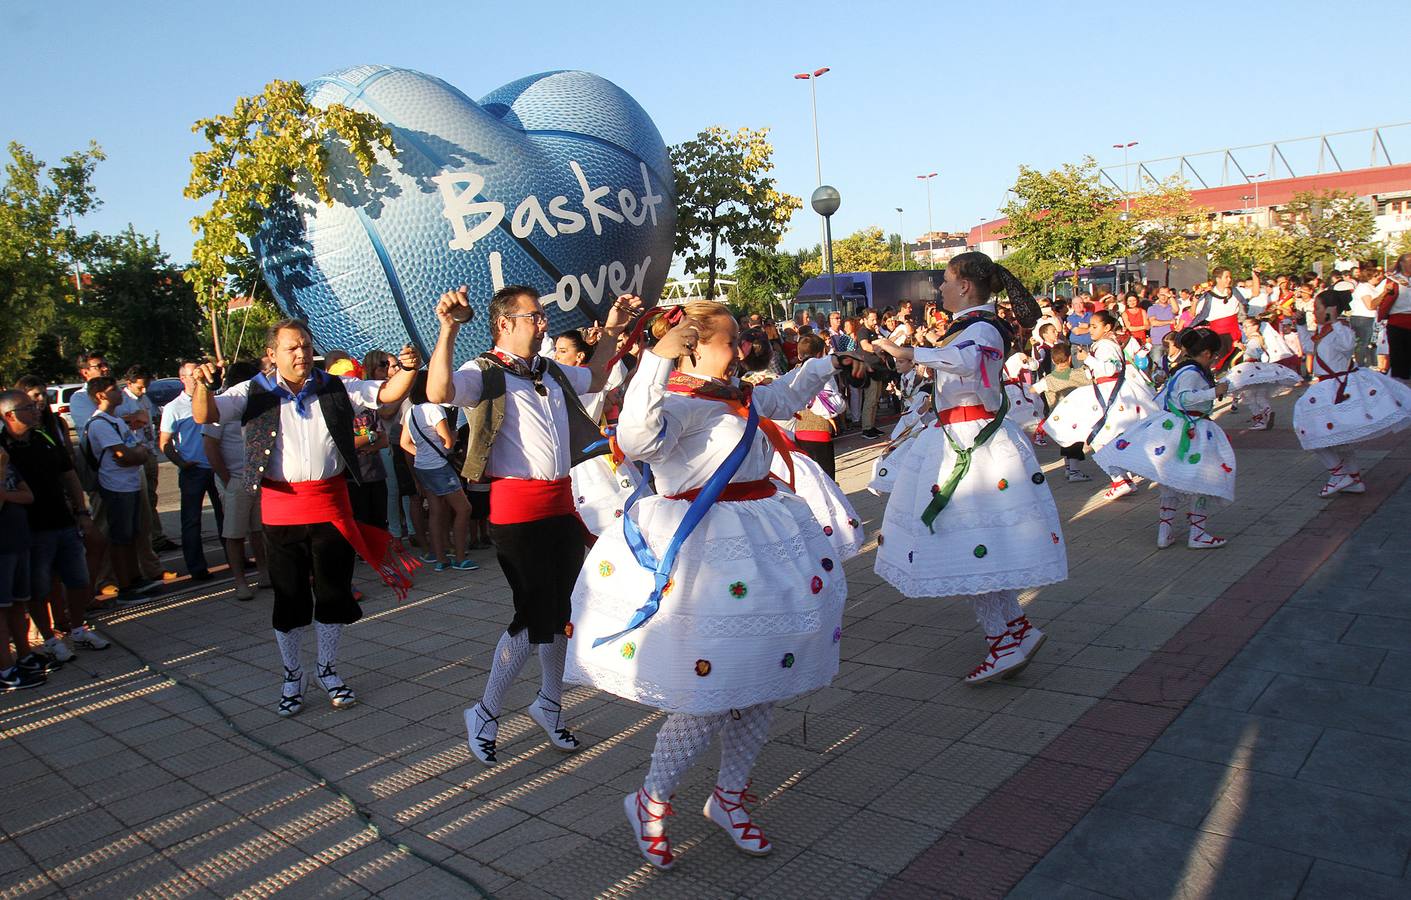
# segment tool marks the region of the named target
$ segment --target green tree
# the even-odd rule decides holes
[[[868,226],[833,242],[834,268],[836,272],[867,272],[886,271],[901,268],[899,237],[892,243],[885,237],[881,228],[876,226]],[[817,256],[808,267],[809,272],[817,270],[815,274],[826,274],[826,261],[822,257],[821,246]]]
[[[726,265],[721,252],[726,246],[738,257],[777,246],[793,213],[803,205],[801,199],[780,191],[770,173],[773,169],[772,146],[767,140],[768,129],[742,128],[733,133],[721,127],[709,127],[690,140],[670,147],[669,153],[675,175],[678,223],[674,251],[683,255],[686,269],[693,271],[707,270],[706,298],[714,297],[716,272]]]
[[[116,367],[140,363],[160,372],[174,372],[180,360],[200,353],[202,316],[192,289],[155,239],[139,234],[130,226],[124,233],[99,239],[91,256],[92,288],[84,293],[84,304],[72,311],[83,349],[103,351]]]
[[[1050,260],[1037,260],[1030,249],[1025,248],[1014,251],[1003,257],[1002,263],[1008,269],[1028,288],[1037,295],[1050,293],[1055,275],[1063,268],[1063,264]]]
[[[1382,251],[1371,241],[1375,230],[1375,216],[1369,205],[1350,193],[1336,191],[1319,193],[1304,191],[1295,194],[1282,211],[1288,223],[1287,230],[1293,239],[1292,254],[1295,271],[1310,271],[1318,262],[1327,266],[1338,260],[1359,259],[1370,256],[1380,257]]]
[[[798,256],[790,253],[780,253],[772,249],[752,251],[738,260],[733,274],[737,282],[734,298],[738,307],[743,311],[772,317],[779,303],[779,297],[792,298],[803,284],[804,277]],[[787,308],[789,299],[782,301]]]
[[[1195,204],[1184,181],[1178,177],[1173,177],[1139,194],[1132,202],[1131,209],[1135,232],[1134,250],[1142,259],[1164,262],[1168,275],[1172,261],[1203,254],[1206,248],[1202,230],[1208,218],[1208,210]]]
[[[1117,195],[1099,180],[1097,162],[1091,157],[1086,157],[1081,164],[1064,164],[1062,168],[1045,172],[1022,166],[1012,191],[1016,197],[1004,207],[1003,214],[1009,218],[1001,237],[1013,251],[1028,251],[1034,261],[1060,264],[1071,271],[1075,293],[1078,285],[1078,269],[1084,266],[1107,262],[1131,252],[1133,228],[1123,215]]]
[[[1390,258],[1389,267],[1394,264],[1396,258],[1404,254],[1411,253],[1411,229],[1400,231],[1389,243],[1387,253]]]
[[[1305,271],[1298,263],[1294,236],[1281,229],[1240,225],[1214,229],[1205,236],[1206,254],[1212,267],[1223,266],[1229,268],[1237,279],[1248,278],[1254,268],[1270,273]]]
[[[256,96],[238,98],[231,113],[197,121],[192,127],[209,145],[191,156],[192,170],[184,195],[194,201],[212,197],[208,210],[190,220],[197,237],[193,250],[193,266],[184,273],[205,305],[217,357],[222,351],[218,327],[227,304],[225,297],[231,277],[241,274],[237,263],[252,258],[251,240],[261,228],[267,210],[288,195],[312,195],[320,202],[332,206],[329,163],[331,148],[347,153],[371,187],[379,151],[396,155],[391,133],[376,117],[339,105],[313,106],[299,82],[272,81]]]
[[[9,381],[24,373],[23,369],[39,346],[39,339],[61,311],[77,303],[76,269],[92,248],[93,237],[79,234],[72,222],[100,204],[92,183],[93,171],[105,155],[95,142],[88,149],[66,155],[59,166],[50,169],[23,146],[13,142],[9,146],[10,162],[6,165],[4,182],[0,184],[0,319],[6,324],[0,331],[0,380]]]

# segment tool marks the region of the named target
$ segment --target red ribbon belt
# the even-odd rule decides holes
[[[1099,377],[1093,380],[1093,383],[1098,384],[1102,384],[1116,382],[1122,378],[1122,374],[1114,374],[1114,375]]]
[[[563,515],[576,515],[570,478],[551,480],[508,478],[492,478],[490,484],[490,523],[498,525],[520,524]]]
[[[938,410],[938,418],[937,427],[965,422],[985,420],[994,418],[995,413],[987,409],[982,405],[963,405]]]
[[[764,499],[777,493],[777,488],[772,477],[753,481],[728,483],[717,500],[721,501],[740,501]],[[678,494],[667,495],[665,499],[692,501],[700,494],[700,488],[694,488]]]
[[[404,551],[399,543],[385,530],[354,520],[346,479],[342,475],[318,481],[288,482],[262,479],[261,503],[263,524],[274,526],[309,525],[326,522],[333,525],[361,557],[373,567],[385,583],[404,600],[412,583],[410,573],[421,564]]]
[[[1346,370],[1334,372],[1327,365],[1315,352],[1315,360],[1324,373],[1322,377],[1334,379],[1338,385],[1333,404],[1339,404],[1347,400],[1347,377],[1358,368],[1355,364]]]

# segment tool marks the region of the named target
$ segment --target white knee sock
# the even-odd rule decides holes
[[[1331,472],[1334,472],[1343,465],[1343,458],[1339,448],[1320,448],[1312,451],[1321,464]]]
[[[538,645],[538,652],[541,664],[541,681],[540,696],[557,707],[561,703],[563,682],[568,637],[560,634],[555,636],[552,643]]]
[[[334,624],[315,622],[314,626],[317,640],[317,675],[326,688],[332,688],[343,684],[341,677],[337,675],[335,667],[343,629],[342,624]]]
[[[302,641],[305,629],[303,626],[284,632],[275,629],[275,635],[284,668],[290,673],[297,674],[301,672],[301,661],[300,661]]]
[[[764,744],[767,740],[774,707],[772,701],[729,713],[721,730],[721,766],[716,785],[723,790],[733,792],[743,791],[748,785],[750,773]]]
[[[1008,622],[1017,617],[1009,614],[1012,610],[1011,605],[1014,601],[1011,592],[1002,591],[971,596],[972,606],[977,620],[984,630],[986,637],[995,637],[1005,634],[1008,628]]]
[[[506,632],[502,635],[497,645],[494,659],[484,695],[480,703],[492,718],[499,715],[504,694],[517,677],[531,651],[527,630],[522,630],[513,636]]]
[[[727,723],[729,713],[700,716],[681,713],[669,714],[658,733],[649,772],[644,783],[644,790],[653,799],[663,803],[670,798],[686,772],[709,746],[713,736]]]

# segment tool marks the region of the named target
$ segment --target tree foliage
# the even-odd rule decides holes
[[[1202,254],[1206,248],[1203,233],[1209,210],[1195,204],[1184,181],[1174,176],[1135,196],[1130,207],[1135,230],[1134,245],[1135,253],[1145,259],[1162,261],[1169,267],[1172,261]]]
[[[197,355],[201,350],[200,334],[202,318],[192,289],[155,239],[139,234],[130,226],[124,233],[99,239],[90,258],[91,286],[73,317],[83,349],[105,353],[115,368],[141,363],[159,372],[174,372],[182,359]]]
[[[802,206],[800,198],[780,191],[769,173],[773,170],[772,145],[767,141],[768,129],[742,128],[733,133],[718,126],[699,132],[694,139],[672,146],[669,151],[676,182],[678,224],[674,251],[685,255],[684,264],[689,271],[707,270],[706,297],[714,296],[716,273],[725,266],[722,249],[727,246],[737,257],[776,247],[794,211]]]
[[[1004,206],[1003,213],[1009,218],[1001,237],[1015,251],[1026,251],[1035,262],[1058,264],[1073,271],[1075,292],[1078,278],[1077,270],[1084,266],[1105,263],[1131,252],[1133,230],[1130,223],[1123,215],[1118,196],[1099,180],[1097,162],[1088,156],[1080,164],[1066,163],[1059,169],[1046,172],[1022,166],[1013,188],[1014,199]]]
[[[790,253],[780,253],[772,249],[752,251],[739,259],[733,273],[737,283],[734,295],[735,304],[743,311],[773,317],[782,297],[785,308],[803,284],[804,277],[798,256]]]
[[[1305,270],[1297,263],[1296,240],[1289,232],[1276,228],[1264,228],[1248,225],[1219,227],[1206,235],[1206,254],[1212,267],[1223,266],[1231,269],[1233,275],[1239,279],[1248,278],[1254,268],[1270,273],[1301,273]]]
[[[37,348],[40,336],[63,308],[76,302],[75,265],[91,251],[93,236],[79,234],[70,222],[100,205],[91,177],[104,154],[95,142],[86,149],[66,155],[57,167],[49,168],[21,145],[12,141],[0,191],[0,315],[6,326],[0,330],[0,380],[9,381],[18,375]]]
[[[235,261],[252,258],[251,239],[259,231],[267,209],[289,194],[311,189],[321,203],[332,205],[329,165],[330,146],[339,146],[349,154],[364,178],[372,178],[379,150],[396,155],[391,133],[376,117],[335,103],[323,108],[311,104],[300,83],[276,80],[268,83],[259,95],[238,98],[231,113],[198,120],[192,127],[209,145],[191,156],[192,170],[184,195],[193,200],[212,198],[208,210],[190,220],[197,239],[193,248],[193,264],[185,275],[214,318],[224,309],[228,278],[239,273]],[[221,349],[218,334],[213,333],[218,354]]]
[[[1338,191],[1316,193],[1311,191],[1297,192],[1282,211],[1288,220],[1287,230],[1294,240],[1292,251],[1294,271],[1311,271],[1317,263],[1328,265],[1339,260],[1381,255],[1380,248],[1371,243],[1375,228],[1374,212],[1367,204],[1352,194]]]

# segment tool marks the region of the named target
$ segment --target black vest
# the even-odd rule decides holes
[[[281,395],[265,389],[260,379],[252,379],[246,407],[241,422],[245,437],[247,484],[258,484],[267,467],[270,456],[275,452],[280,426]],[[340,378],[315,370],[310,375],[316,382],[314,391],[327,428],[349,478],[359,483],[359,469],[353,429],[354,412],[347,391]]]

